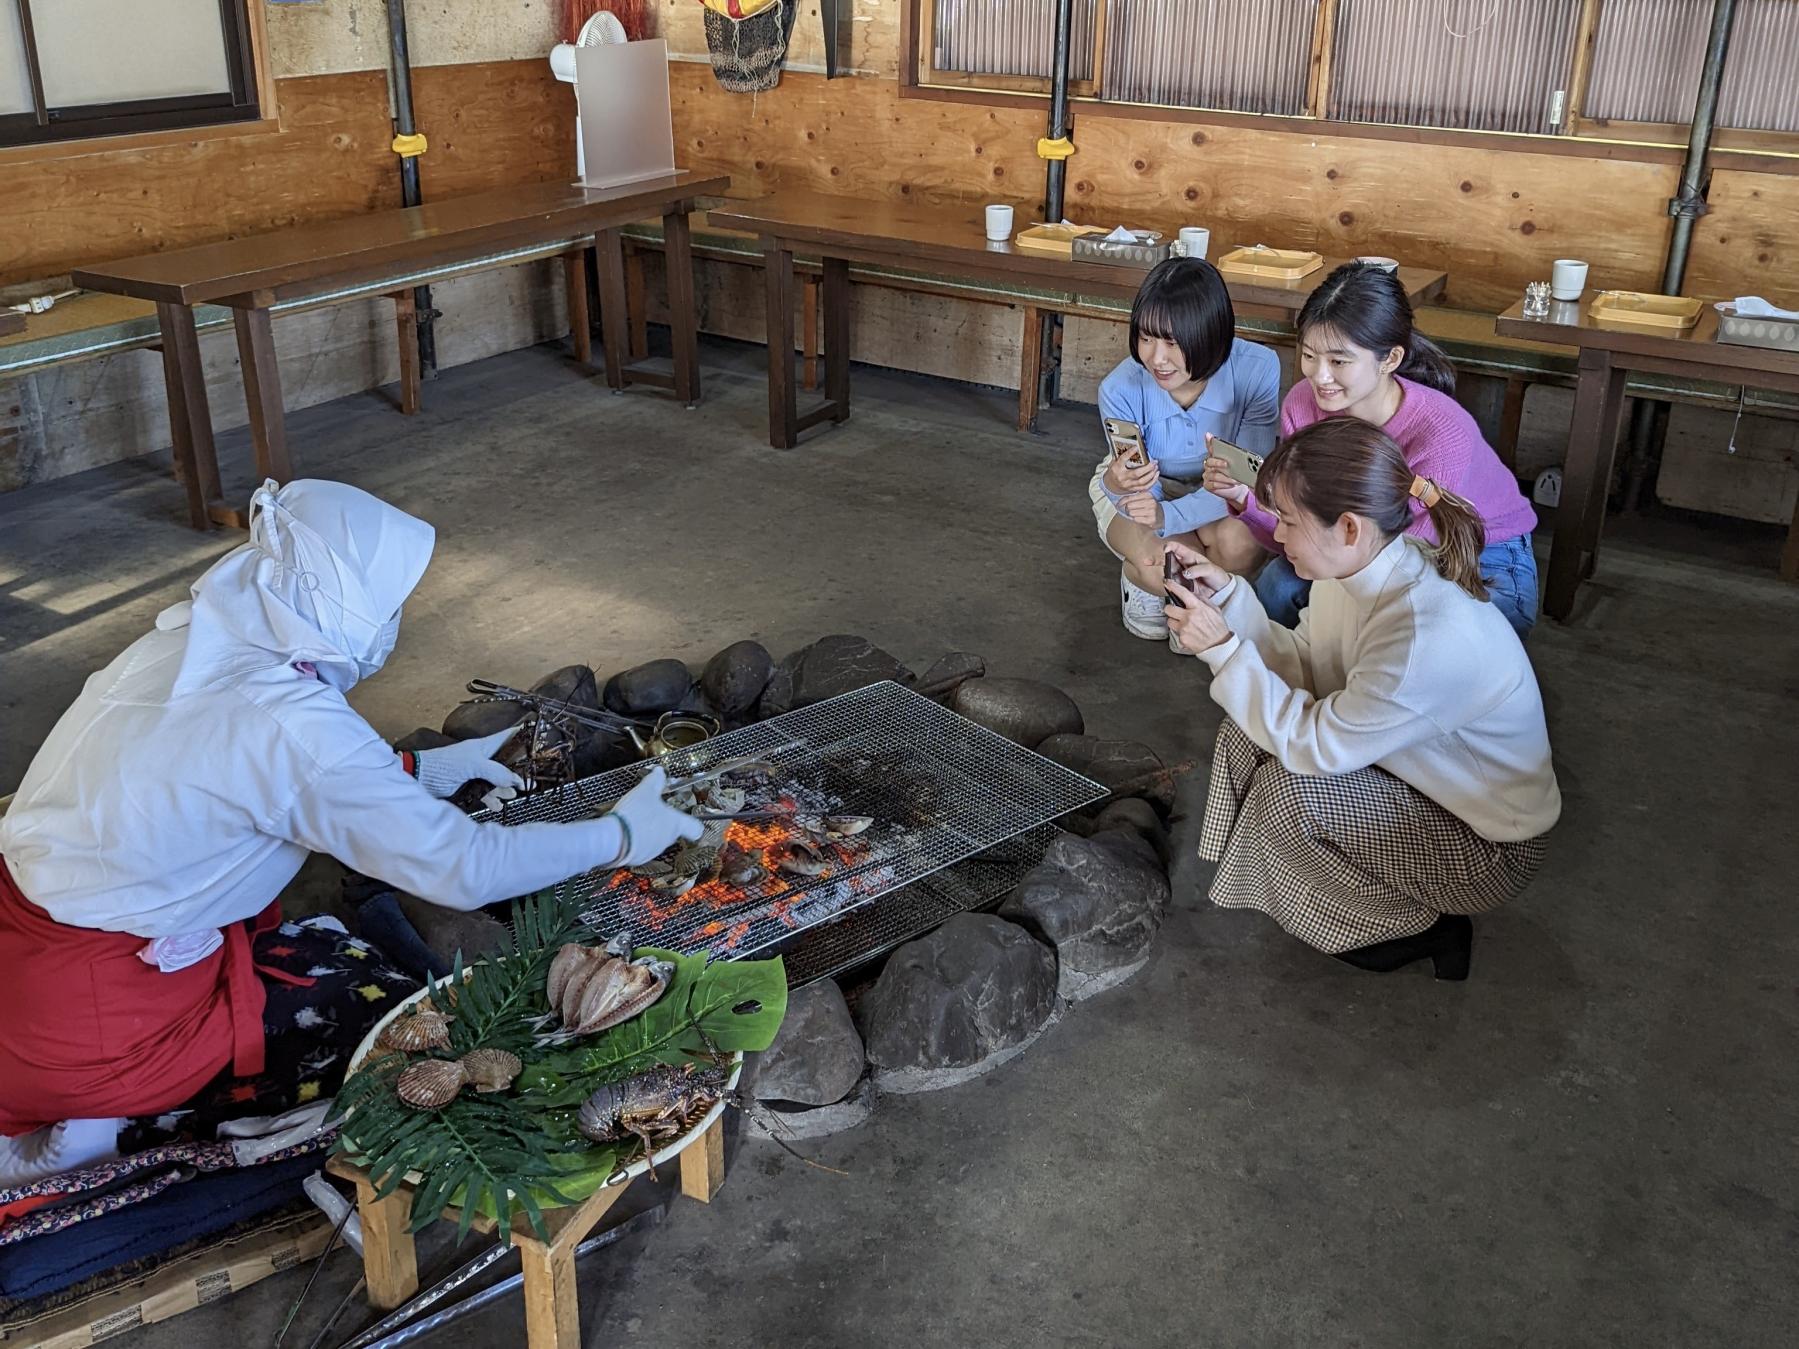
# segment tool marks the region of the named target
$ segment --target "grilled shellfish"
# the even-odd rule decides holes
[[[581,1035],[595,1033],[628,1019],[654,1003],[666,989],[674,968],[667,962],[648,957],[634,961],[628,958],[632,948],[628,934],[621,933],[603,949],[572,944],[564,945],[550,964],[545,995],[569,1034]]]

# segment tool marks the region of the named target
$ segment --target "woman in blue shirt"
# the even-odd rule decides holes
[[[1251,572],[1265,552],[1222,500],[1199,486],[1210,434],[1262,456],[1274,448],[1279,411],[1279,359],[1272,350],[1236,338],[1234,312],[1224,281],[1210,262],[1172,257],[1151,270],[1135,298],[1130,319],[1130,355],[1103,380],[1099,393],[1100,415],[1140,426],[1150,463],[1133,471],[1109,453],[1096,467],[1089,490],[1101,538],[1120,561],[1123,626],[1134,635],[1158,641],[1169,638],[1162,600],[1163,540],[1182,539],[1228,571]]]

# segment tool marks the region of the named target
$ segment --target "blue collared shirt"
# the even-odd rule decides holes
[[[1210,378],[1193,406],[1183,409],[1136,359],[1126,357],[1101,383],[1098,399],[1101,416],[1130,421],[1142,427],[1147,453],[1161,465],[1162,477],[1193,486],[1189,494],[1169,502],[1159,480],[1152,494],[1164,503],[1163,538],[1184,533],[1228,514],[1224,501],[1199,487],[1206,451],[1207,432],[1257,455],[1267,455],[1275,445],[1279,413],[1280,363],[1274,350],[1235,337],[1225,363]]]

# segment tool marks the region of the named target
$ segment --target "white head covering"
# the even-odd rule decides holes
[[[353,486],[324,480],[298,480],[280,488],[270,479],[251,496],[250,541],[222,558],[193,584],[190,599],[158,615],[158,630],[188,629],[181,665],[168,694],[170,700],[258,670],[301,662],[313,663],[322,677],[342,691],[380,669],[393,648],[401,606],[421,578],[434,549],[434,528]]]

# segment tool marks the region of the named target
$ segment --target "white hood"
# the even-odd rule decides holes
[[[188,630],[178,671],[169,685],[167,672],[126,670],[108,695],[118,701],[168,702],[255,671],[302,662],[313,663],[322,677],[342,691],[379,669],[392,649],[400,608],[420,580],[434,549],[434,528],[353,486],[324,480],[299,480],[282,487],[269,480],[251,498],[250,541],[221,559],[191,586],[191,598],[164,611],[155,622],[160,631]]]

